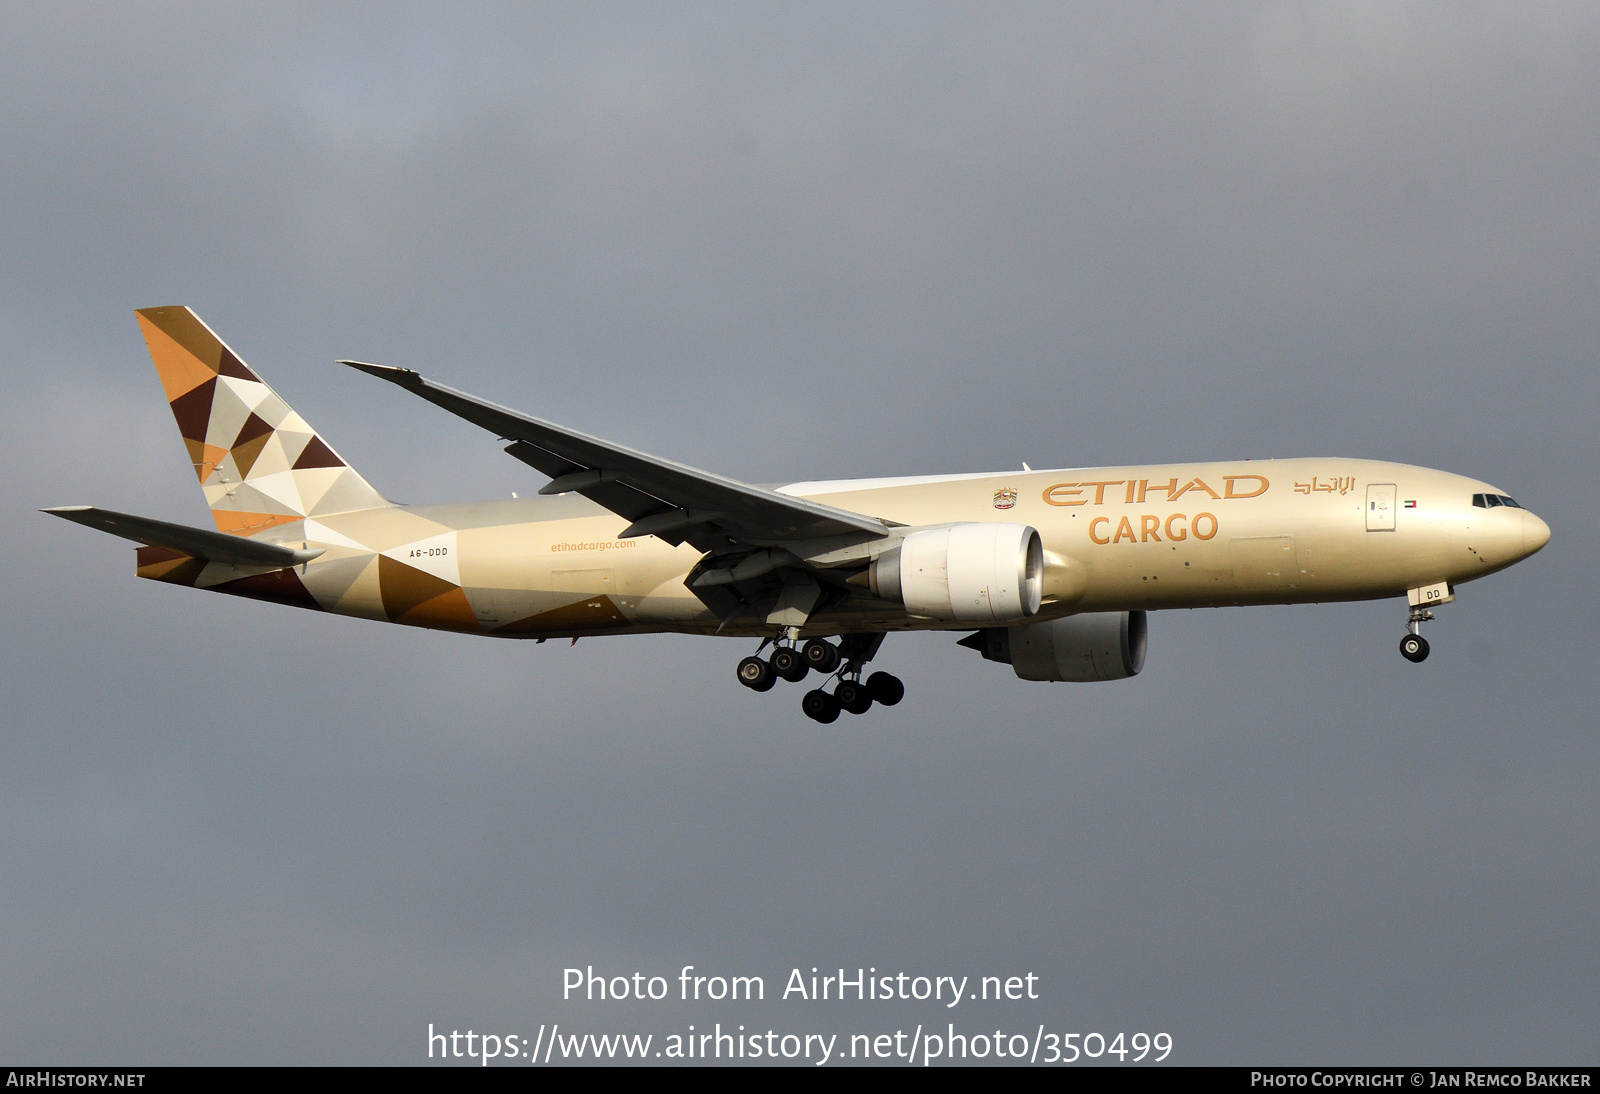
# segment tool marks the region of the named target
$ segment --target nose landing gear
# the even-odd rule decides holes
[[[1401,641],[1399,647],[1402,656],[1414,663],[1420,663],[1428,657],[1430,650],[1429,642],[1418,634],[1408,634]]]
[[[1455,601],[1455,591],[1448,581],[1442,580],[1408,589],[1407,598],[1409,607],[1408,634],[1400,641],[1399,648],[1402,656],[1414,663],[1421,663],[1428,657],[1430,650],[1429,644],[1420,634],[1420,625],[1435,618],[1429,607],[1449,603]]]
[[[1410,614],[1408,624],[1409,632],[1400,642],[1399,649],[1402,656],[1413,663],[1420,663],[1427,659],[1430,651],[1429,643],[1420,634],[1420,624],[1435,619],[1433,612],[1414,605],[1410,608]]]

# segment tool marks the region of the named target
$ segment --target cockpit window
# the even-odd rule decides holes
[[[1472,503],[1474,507],[1483,508],[1502,507],[1522,508],[1517,502],[1508,496],[1482,493],[1472,495]]]

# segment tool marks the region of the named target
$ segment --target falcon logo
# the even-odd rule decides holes
[[[1013,488],[1002,488],[994,493],[993,504],[996,509],[1005,510],[1012,508],[1016,503],[1019,493]]]

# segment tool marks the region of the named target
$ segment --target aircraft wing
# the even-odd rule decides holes
[[[41,511],[141,543],[173,549],[195,558],[240,565],[286,567],[299,565],[323,554],[323,549],[300,550],[214,531],[209,531],[87,506],[66,506],[45,509]]]
[[[675,544],[686,540],[704,551],[726,550],[733,543],[761,546],[825,537],[843,537],[861,542],[886,535],[887,525],[873,518],[793,497],[656,457],[511,410],[428,380],[408,369],[351,361],[339,362],[389,381],[513,443],[505,451],[552,478],[540,493],[576,492],[633,522],[621,535],[625,538],[652,534]]]

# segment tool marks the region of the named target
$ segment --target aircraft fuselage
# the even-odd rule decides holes
[[[49,510],[57,516],[139,542],[137,573],[145,578],[391,623],[505,638],[547,638],[665,631],[759,637],[764,641],[735,668],[739,683],[757,693],[813,675],[834,683],[805,693],[801,709],[820,723],[901,701],[905,685],[889,672],[864,673],[888,631],[971,630],[960,642],[1029,681],[1125,680],[1143,669],[1149,610],[1406,597],[1409,617],[1399,652],[1414,663],[1429,656],[1418,627],[1462,585],[1530,556],[1549,540],[1549,527],[1490,484],[1424,467],[1340,458],[1222,462],[751,485],[521,413],[392,365],[344,361],[489,432],[515,458],[548,480],[535,497],[435,505],[397,506],[378,492],[189,309],[164,305],[135,313],[216,531],[82,505]]]
[[[1442,583],[1454,587],[1503,568],[1534,552],[1550,538],[1545,523],[1525,508],[1474,506],[1474,495],[1504,496],[1495,486],[1462,476],[1409,465],[1350,459],[1316,458],[797,483],[779,491],[906,526],[1010,520],[1037,528],[1047,555],[1039,620],[1075,613],[1379,599]],[[140,574],[362,617],[503,637],[540,638],[608,633],[717,630],[721,622],[685,584],[702,552],[650,536],[619,538],[629,522],[576,494],[365,510],[276,526],[261,539],[325,552],[298,569],[299,586],[259,580],[264,571],[211,562],[200,573],[165,570],[159,547],[142,550]],[[890,629],[970,629],[970,625],[917,617],[862,592],[813,615],[802,629],[807,635]],[[723,634],[766,634],[771,629],[751,619],[721,628]],[[410,570],[439,578],[440,586],[405,579]]]

